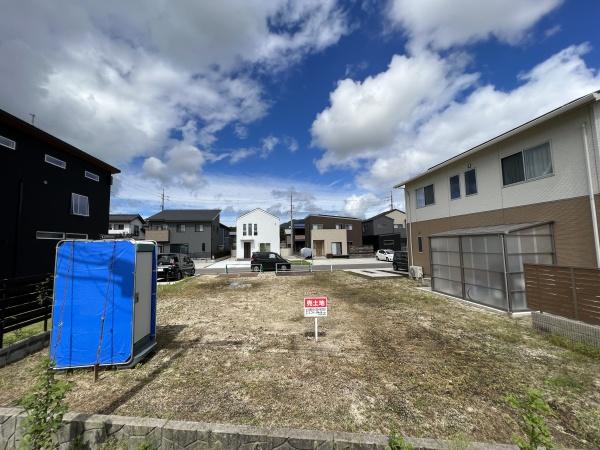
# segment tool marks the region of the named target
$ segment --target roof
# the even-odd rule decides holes
[[[147,221],[181,222],[208,222],[217,218],[222,210],[201,210],[192,209],[176,210],[172,210],[164,210],[154,215],[147,218]]]
[[[237,218],[238,220],[243,217],[251,213],[256,211],[260,211],[266,214],[268,214],[280,220],[279,217],[261,208],[255,208],[242,214]]]
[[[347,219],[352,220],[361,221],[361,219],[355,217],[341,216],[334,215],[318,214],[310,214],[306,216],[304,220],[306,221],[309,217],[317,217],[332,218]]]
[[[405,212],[400,210],[396,208],[395,208],[383,212],[376,215],[367,219],[363,220],[363,222],[367,222],[375,219],[382,216],[387,216],[387,214],[392,213],[390,212],[396,211],[400,212],[404,214]]]
[[[109,217],[109,222],[130,222],[136,219],[137,218],[138,219],[143,223],[145,223],[145,220],[138,214],[110,214]]]
[[[567,103],[549,112],[531,120],[495,137],[440,163],[431,167],[424,172],[416,176],[395,185],[394,188],[400,187],[417,180],[457,161],[488,148],[495,144],[502,142],[513,136],[581,106],[591,102],[600,101],[600,90],[598,90]]]
[[[120,173],[120,170],[66,142],[19,118],[1,109],[0,110],[0,122],[12,127],[26,134],[34,137],[75,157],[85,161],[96,167],[114,174]]]
[[[526,229],[548,224],[553,222],[549,221],[544,222],[535,222],[515,224],[506,224],[458,229],[450,230],[430,235],[430,237],[445,237],[462,236],[485,235],[508,234]]]

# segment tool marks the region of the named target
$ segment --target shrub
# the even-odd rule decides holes
[[[413,446],[409,443],[405,441],[403,437],[395,432],[392,432],[388,439],[388,445],[385,450],[412,450]]]
[[[64,403],[64,399],[71,386],[66,381],[57,380],[50,359],[45,357],[36,369],[36,382],[32,390],[21,402],[27,413],[27,416],[22,426],[23,438],[20,445],[24,449],[39,450],[54,449],[53,437],[62,425],[62,419],[68,408]]]
[[[533,389],[528,389],[525,395],[518,396],[514,395],[509,395],[506,399],[509,405],[517,411],[520,417],[519,425],[525,437],[515,436],[514,441],[517,446],[522,450],[536,450],[541,446],[551,450],[554,447],[552,437],[546,422],[545,418],[552,414],[552,410],[543,398],[542,394],[539,390]]]

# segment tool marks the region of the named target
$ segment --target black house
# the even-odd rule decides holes
[[[113,174],[119,173],[118,169],[0,109],[0,164],[4,171],[0,179],[3,202],[0,224],[0,279],[20,276],[53,273],[54,269],[55,248],[59,240],[67,238],[97,239],[108,230],[110,194]]]

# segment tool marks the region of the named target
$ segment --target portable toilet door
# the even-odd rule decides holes
[[[136,241],[135,279],[134,312],[133,340],[134,344],[133,351],[134,357],[131,363],[133,366],[146,355],[154,346],[156,342],[155,336],[156,298],[156,283],[157,271],[156,262],[157,258],[156,243],[152,241]]]

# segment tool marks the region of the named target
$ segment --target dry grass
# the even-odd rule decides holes
[[[310,277],[278,277],[265,273],[256,278],[199,277],[159,289],[159,343],[157,352],[146,363],[133,370],[103,372],[96,384],[90,371],[77,371],[67,376],[76,386],[68,399],[71,410],[268,426],[286,426],[332,430],[389,432],[392,428],[408,435],[509,442],[517,430],[515,414],[505,404],[504,395],[531,387],[541,388],[556,413],[549,423],[559,444],[593,449],[600,445],[600,361],[557,346],[531,330],[529,318],[512,319],[419,291],[411,282],[403,279],[369,280],[342,272],[318,273]],[[42,354],[38,354],[0,370],[0,405],[15,405],[32,383],[30,370]],[[331,298],[330,316],[319,321],[323,335],[317,344],[309,337],[313,322],[302,317],[302,297],[307,294],[325,294]]]

